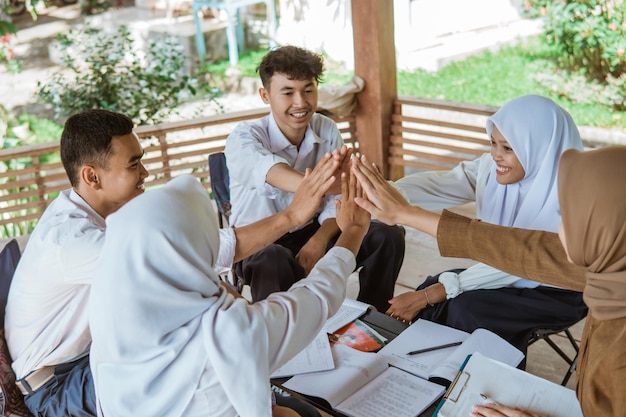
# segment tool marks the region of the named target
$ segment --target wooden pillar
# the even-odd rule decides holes
[[[355,73],[365,80],[365,88],[357,97],[356,128],[361,153],[380,167],[385,176],[389,176],[388,154],[392,108],[392,100],[397,96],[394,30],[394,0],[352,0],[352,19],[354,38]]]

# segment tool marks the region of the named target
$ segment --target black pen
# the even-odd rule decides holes
[[[426,348],[420,349],[413,351],[407,353],[407,355],[413,355],[432,351],[446,348],[460,345],[463,342],[455,342],[453,343],[452,343],[441,345]]]

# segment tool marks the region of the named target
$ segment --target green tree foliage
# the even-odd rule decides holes
[[[138,125],[159,123],[175,111],[176,107],[186,98],[195,94],[195,79],[184,74],[186,59],[182,46],[172,37],[165,37],[158,40],[151,41],[144,52],[135,48],[135,42],[128,28],[123,26],[113,31],[98,30],[87,26],[81,29],[72,30],[67,34],[58,36],[61,53],[61,60],[68,70],[56,73],[47,83],[38,83],[38,95],[42,101],[53,105],[57,117],[64,118],[74,113],[88,109],[99,108],[125,113]]]
[[[626,110],[626,2],[622,0],[525,0],[524,6],[528,16],[544,19],[545,36],[548,43],[554,49],[557,65],[568,73],[562,79],[569,78],[570,89],[564,88],[564,94],[573,94],[580,88],[580,82],[571,82],[578,77],[591,83],[591,90],[599,101],[609,105],[618,110]],[[554,83],[559,74],[547,78],[548,82]]]

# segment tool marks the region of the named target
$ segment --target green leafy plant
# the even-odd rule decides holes
[[[42,101],[53,106],[57,117],[66,117],[76,112],[94,108],[99,108],[126,113],[137,125],[159,123],[176,111],[176,107],[189,97],[195,95],[195,79],[184,74],[186,59],[181,45],[172,37],[164,37],[150,42],[145,52],[136,49],[134,40],[127,26],[120,26],[117,30],[109,31],[100,30],[87,26],[58,36],[62,63],[67,66],[68,71],[57,72],[47,83],[38,83],[38,95]]]
[[[17,59],[12,45],[12,39],[13,35],[11,33],[7,33],[0,36],[0,64],[3,64],[9,73],[19,73],[21,70],[21,61]]]
[[[58,124],[49,120],[34,115],[24,114],[16,117],[0,105],[0,148],[7,149],[59,140],[63,128]],[[16,183],[15,188],[4,189],[1,194],[3,197],[30,189],[35,190],[38,186],[34,184],[25,184],[20,185],[20,178],[10,174],[26,169],[33,165],[33,157],[22,157],[0,162],[0,172],[10,175],[3,175],[0,181],[4,184]],[[23,235],[31,233],[37,221],[33,220],[14,221],[0,227],[0,237],[5,238]],[[57,151],[47,154],[38,155],[38,163],[45,164],[59,162],[61,157]],[[37,213],[40,208],[34,204],[32,208],[24,209],[21,215]],[[20,203],[37,202],[38,196],[21,199]],[[12,205],[11,199],[3,198],[0,207],[8,207]],[[11,219],[14,215],[10,212],[1,213],[2,219]],[[54,198],[55,194],[49,194],[48,198]]]
[[[0,36],[12,33],[16,33],[17,29],[12,22],[11,14],[12,10],[12,6],[10,0],[0,0]]]
[[[17,28],[12,21],[12,15],[16,14],[20,14],[27,10],[34,21],[38,19],[37,6],[40,4],[47,5],[47,0],[0,0],[0,65],[4,65],[9,73],[19,73],[22,68],[22,62],[16,58],[13,50],[10,44],[11,36],[17,33]]]
[[[553,85],[558,81],[564,94],[576,94],[575,90],[568,89],[567,85],[571,83],[571,76],[578,77],[582,76],[589,79],[595,93],[599,92],[601,103],[608,104],[617,110],[626,109],[626,27],[626,2],[619,0],[526,0],[524,6],[527,16],[544,18],[545,36],[546,40],[553,49],[556,62],[558,67],[567,71],[547,77]]]
[[[616,78],[626,71],[626,63],[624,53],[626,46],[626,23],[625,19],[626,5],[623,1],[589,0],[569,1],[556,1],[547,5],[547,12],[545,26],[547,40],[557,49],[562,66],[576,69],[584,67],[589,75],[599,81],[605,80],[609,74]]]
[[[17,33],[17,28],[12,22],[11,16],[14,14],[19,14],[26,10],[29,12],[33,20],[37,20],[38,15],[37,8],[39,4],[48,5],[47,0],[18,0],[14,1],[8,0],[0,0],[0,36],[4,36],[8,33]]]

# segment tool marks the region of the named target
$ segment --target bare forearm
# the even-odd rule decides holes
[[[343,231],[337,240],[335,246],[343,247],[351,251],[356,256],[359,252],[362,241],[364,237],[367,232],[367,228],[357,227],[359,226],[350,227]]]
[[[334,218],[329,218],[324,221],[316,232],[310,239],[315,239],[325,246],[340,232],[340,230]]]
[[[447,298],[446,290],[443,284],[439,283],[435,283],[424,289],[425,296],[426,300],[426,304],[435,304],[440,303],[446,300]]]
[[[295,192],[298,188],[304,178],[304,174],[296,170],[290,166],[284,163],[279,163],[271,167],[266,176],[266,182],[271,185],[284,191],[291,192]]]
[[[292,220],[287,212],[283,211],[251,224],[242,227],[234,228],[236,239],[235,253],[233,263],[241,260],[253,254],[272,243],[293,228],[299,226]]]
[[[401,224],[409,226],[435,237],[437,236],[437,231],[440,218],[440,214],[425,210],[417,206],[408,206],[397,212],[397,224]]]
[[[404,293],[394,297],[389,301],[390,307],[385,313],[399,320],[408,321],[414,320],[422,310],[430,307],[446,300],[447,296],[445,288],[441,283],[435,283],[422,290]]]

